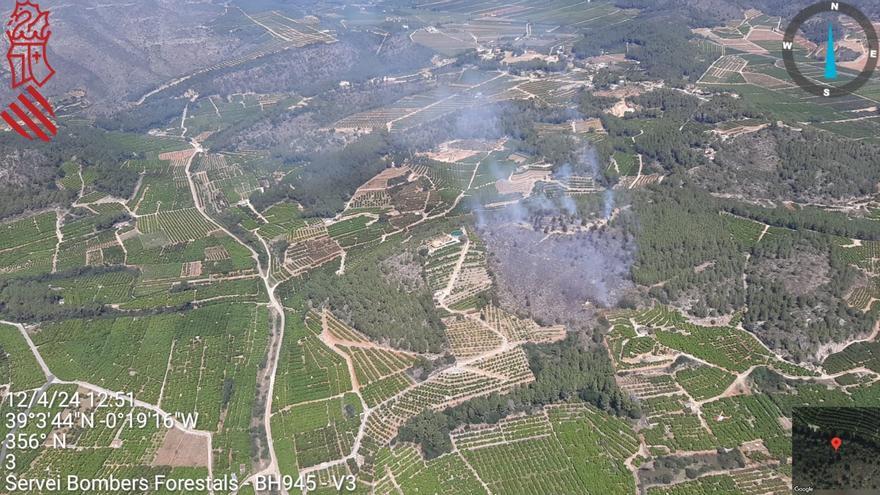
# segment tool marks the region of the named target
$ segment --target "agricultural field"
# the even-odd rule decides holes
[[[351,132],[384,129],[396,133],[409,131],[478,104],[517,99],[539,98],[552,102],[569,102],[584,85],[583,81],[570,78],[562,78],[537,82],[496,71],[490,71],[465,78],[463,74],[455,83],[427,92],[405,97],[389,105],[350,115],[334,123],[331,127],[338,131]],[[414,39],[444,53],[457,53],[473,47],[473,43],[439,31],[416,31]]]
[[[211,134],[227,129],[242,121],[255,120],[265,113],[278,108],[288,108],[297,104],[302,99],[296,96],[282,93],[277,94],[236,93],[224,96],[212,95],[200,98],[188,107],[186,118],[183,122],[186,128],[187,133],[196,137],[199,141],[209,139]],[[291,44],[281,43],[278,48],[289,48]]]
[[[83,429],[67,439],[82,447],[104,448],[104,455],[110,454],[104,466],[108,473],[126,473],[129,467],[156,465],[206,467],[211,451],[203,436],[214,434],[213,447],[218,455],[214,467],[218,472],[245,473],[238,468],[250,462],[247,452],[250,420],[258,361],[265,351],[266,338],[256,331],[268,325],[265,311],[254,306],[230,305],[172,315],[144,318],[120,318],[97,321],[69,320],[62,323],[43,325],[32,334],[36,347],[56,377],[105,390],[125,391],[145,402],[155,404],[182,418],[191,416],[193,428],[203,431],[200,437],[182,441],[178,435],[192,435],[185,432],[148,431],[138,427],[109,430],[100,427]],[[30,365],[18,351],[29,351],[26,345],[8,339],[3,348],[9,352],[3,368],[11,374],[15,388],[29,376],[32,384],[46,380],[35,361]],[[61,469],[76,459],[57,449],[47,449],[29,465],[31,469]],[[180,451],[164,443],[192,441],[190,450]],[[228,363],[226,357],[231,351],[226,346],[234,346],[239,359]],[[100,425],[100,415],[117,414],[110,410],[98,409]],[[130,411],[123,408],[117,413],[121,418]],[[94,360],[95,355],[105,356],[107,360]],[[229,326],[218,326],[220,318]]]
[[[327,398],[352,390],[351,378],[346,367],[345,360],[334,352],[321,341],[322,325],[320,318],[313,314],[307,315],[304,321],[294,313],[287,318],[288,326],[281,354],[280,364],[277,374],[277,383],[273,405],[277,409],[304,402]]]
[[[476,307],[478,303],[477,299],[492,287],[493,281],[487,270],[485,247],[477,237],[468,238],[466,247],[467,251],[457,268],[457,272],[453,283],[447,287],[447,291],[441,296],[443,303],[455,309],[460,310]]]
[[[88,303],[97,302],[108,304],[121,302],[133,297],[134,290],[137,279],[136,273],[129,270],[113,270],[105,273],[92,275],[74,279],[64,279],[53,282],[50,287],[59,291],[66,302],[78,306]]]
[[[841,393],[821,385],[798,385],[796,395],[769,395],[755,390],[751,375],[756,366],[769,365],[775,372],[794,377],[812,376],[810,371],[774,358],[753,336],[734,326],[739,322],[735,317],[727,327],[706,327],[691,323],[682,314],[660,305],[648,310],[623,312],[611,318],[612,330],[606,338],[611,356],[617,365],[617,384],[640,402],[645,425],[637,428],[648,451],[654,455],[683,454],[722,447],[740,449],[758,449],[772,456],[791,455],[787,445],[785,424],[793,406],[820,403],[847,403]],[[753,466],[737,471],[735,475],[680,482],[670,487],[650,487],[648,493],[703,493],[701,489],[751,493],[755,484],[767,486],[767,493],[780,493],[788,482],[779,465],[759,462]],[[861,388],[857,380],[851,385]]]
[[[687,353],[728,370],[741,372],[756,364],[761,364],[766,361],[767,351],[761,346],[756,338],[747,333],[735,329],[711,328],[699,327],[695,325],[682,325],[684,329],[673,331],[657,331],[657,340],[664,346]]]
[[[295,205],[283,205],[275,205],[267,209],[262,215],[260,222],[265,222],[260,225],[258,233],[265,238],[270,239],[274,239],[280,236],[290,235],[290,241],[302,240],[308,236],[299,234],[300,232],[311,234],[311,230],[305,229],[306,223],[301,217]]]
[[[57,240],[55,232],[56,214],[52,212],[3,224],[0,227],[0,262],[2,266],[0,272],[5,275],[20,275],[50,272],[52,270],[53,254]]]
[[[336,40],[331,34],[324,30],[319,29],[302,20],[293,19],[277,11],[273,11],[254,15],[249,17],[252,21],[265,29],[273,36],[284,40],[290,43],[295,47],[301,47],[317,43],[334,43]]]
[[[747,246],[752,246],[758,243],[766,233],[768,229],[766,225],[750,220],[730,215],[723,215],[722,217],[726,225],[727,229],[736,240]]]
[[[523,319],[490,304],[481,311],[481,319],[491,327],[510,341],[517,342],[523,341],[538,342],[550,342],[563,339],[565,335],[565,327],[560,325],[543,327],[531,319]]]
[[[828,356],[823,363],[823,367],[828,373],[835,374],[852,369],[864,367],[875,372],[880,372],[880,344],[873,342],[862,342],[852,344],[840,352]]]
[[[675,379],[693,398],[699,400],[706,399],[720,395],[723,392],[731,385],[734,379],[734,375],[717,368],[709,366],[696,366],[698,367],[684,369],[676,372]]]
[[[533,493],[547,493],[600,486],[611,493],[630,493],[633,481],[622,464],[625,459],[635,453],[637,441],[624,422],[608,421],[596,411],[575,406],[561,406],[536,415],[507,419],[494,426],[472,431],[452,433],[454,441],[460,450],[458,454],[448,454],[426,463],[412,447],[405,445],[382,451],[377,466],[380,486],[393,480],[405,487],[426,489],[441,493],[486,493],[468,471],[453,470],[465,460],[492,492],[510,490],[513,483],[525,483]],[[588,467],[575,461],[581,456],[595,458],[597,462]],[[543,465],[552,472],[553,477],[535,476],[547,469],[532,471],[536,465]]]
[[[280,363],[272,423],[281,431],[290,431],[294,440],[279,442],[284,472],[295,472],[292,468],[306,469],[317,464],[348,456],[353,446],[351,437],[339,437],[341,422],[361,429],[370,440],[359,448],[369,455],[377,455],[376,476],[381,486],[384,471],[401,462],[423,464],[410,451],[396,447],[388,451],[387,444],[399,426],[425,408],[439,408],[457,403],[466,398],[507,390],[534,379],[521,349],[496,350],[504,337],[495,329],[470,315],[446,321],[453,347],[467,362],[431,375],[423,381],[413,380],[410,370],[422,356],[395,350],[376,343],[329,312],[308,311],[302,320],[294,314],[288,317],[288,331]],[[498,317],[493,324],[522,341],[542,338],[543,329],[534,323]],[[445,486],[443,478],[456,479],[455,473],[441,474],[430,467],[436,464],[428,460],[423,469],[409,474],[393,473],[398,484],[406,477],[416,484],[429,483]],[[316,416],[315,425],[329,425],[331,430],[323,426],[321,435],[297,433],[298,412],[311,411],[306,417]],[[483,335],[491,335],[495,344],[485,345]],[[328,438],[327,431],[337,431]],[[450,458],[440,463],[455,462]],[[384,462],[382,456],[392,456]]]
[[[471,318],[456,316],[443,320],[452,354],[459,358],[466,358],[482,354],[498,347],[503,343],[502,338],[489,327]]]
[[[504,28],[512,24],[517,25],[524,31],[526,22],[531,22],[541,26],[548,30],[559,25],[575,27],[589,27],[600,23],[617,24],[624,22],[632,16],[633,12],[616,8],[606,2],[594,2],[589,6],[575,0],[556,0],[539,5],[511,5],[507,2],[478,0],[470,1],[446,0],[439,2],[415,2],[414,7],[417,11],[426,10],[435,15],[439,12],[451,19],[464,18],[477,18],[479,21],[463,24],[464,28],[481,37],[500,36]]]
[[[168,211],[139,217],[137,228],[142,233],[141,241],[145,247],[177,243],[206,236],[215,227],[210,224],[194,209]]]
[[[320,237],[303,240],[289,246],[285,253],[284,264],[284,268],[290,275],[295,277],[329,262],[337,258],[343,254],[343,250],[337,241],[327,236]]]
[[[871,110],[877,104],[873,96],[877,91],[878,83],[873,79],[857,93],[830,101],[806,94],[797,87],[783,67],[779,41],[754,41],[767,31],[753,28],[749,39],[718,39],[719,31],[712,32],[709,37],[724,47],[746,53],[727,54],[718,58],[698,82],[708,88],[736,93],[752,104],[762,107],[769,117],[809,125],[851,139],[873,139],[880,124],[873,116]],[[802,63],[802,71],[808,77],[821,77],[821,63]],[[804,57],[804,53],[798,50],[797,57]],[[848,75],[847,69],[840,69]]]
[[[781,416],[781,412],[766,395],[744,396],[720,399],[704,405],[704,412],[708,423],[721,445],[726,446],[732,446],[754,440],[761,440],[771,453],[778,453],[780,448],[784,448],[787,443],[783,438],[784,434],[778,420]]]
[[[257,179],[251,173],[247,173],[242,169],[243,163],[237,155],[213,154],[200,159],[194,168],[194,177],[201,204],[208,205],[215,211],[222,211],[230,206],[248,199],[251,193],[260,189]]]
[[[379,222],[379,218],[375,217],[370,214],[363,214],[361,215],[351,216],[341,221],[334,223],[327,227],[327,235],[345,249],[373,241],[390,231],[390,224]]]
[[[352,447],[360,423],[361,403],[354,394],[349,393],[341,398],[335,398],[291,407],[273,414],[273,430],[278,432],[280,448],[296,453],[291,465],[281,467],[287,472],[293,472],[344,456]]]
[[[632,478],[622,463],[637,451],[637,439],[625,423],[602,416],[592,409],[562,405],[548,410],[544,415],[506,420],[495,427],[454,437],[463,455],[492,492],[508,492],[526,489],[531,493],[576,493],[585,489],[599,487],[606,493],[630,493],[634,488]],[[575,460],[587,457],[595,459],[595,463],[583,464]]]
[[[644,327],[648,330],[650,338],[669,350],[691,356],[732,372],[742,372],[753,366],[770,362],[770,353],[752,334],[735,327],[707,327],[693,324],[685,320],[681,314],[661,305],[653,308],[632,314],[623,313],[613,321],[624,332],[614,338],[612,349],[620,349],[619,357],[633,357],[632,352],[649,351],[654,348],[643,338],[635,335],[634,330]]]
[[[425,461],[417,447],[410,445],[401,445],[393,448],[384,448],[378,453],[376,470],[377,476],[376,489],[377,493],[393,493],[397,485],[401,489],[451,495],[456,494],[478,495],[486,493],[479,481],[467,467],[463,459],[455,455],[447,455],[431,461]]]
[[[0,327],[0,381],[7,393],[16,392],[37,388],[45,382],[46,378],[31,350],[18,328],[3,323]]]
[[[734,55],[727,55],[718,59],[707,71],[700,80],[700,84],[726,84],[745,83],[746,81],[742,73],[747,66],[748,62],[742,58]]]
[[[731,477],[727,475],[715,475],[713,476],[707,476],[694,481],[690,481],[674,485],[670,487],[657,487],[649,489],[649,495],[697,495],[702,494],[735,492],[736,486]]]

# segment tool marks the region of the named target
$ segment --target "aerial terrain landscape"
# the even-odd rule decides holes
[[[853,18],[822,14],[799,24],[792,46],[783,43],[787,25],[812,1],[796,0],[227,0],[106,2],[40,2],[50,18],[53,78],[39,90],[52,102],[57,135],[46,141],[25,139],[5,123],[0,139],[0,493],[410,494],[617,495],[789,494],[795,489],[879,490],[880,363],[880,73],[871,73],[875,39]],[[792,76],[787,56],[810,81],[868,79],[845,95],[817,97]],[[880,29],[880,2],[852,0],[851,4]],[[1,104],[15,100],[9,67],[2,63]]]

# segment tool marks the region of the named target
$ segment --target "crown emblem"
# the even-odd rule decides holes
[[[12,88],[15,89],[26,83],[31,82],[41,87],[54,75],[55,71],[49,63],[47,57],[48,52],[47,45],[52,34],[49,23],[49,11],[41,9],[39,5],[28,0],[17,0],[16,6],[7,24],[6,34],[10,42],[7,53],[7,57],[12,75]]]
[[[7,36],[11,42],[16,44],[27,43],[46,43],[49,39],[51,35],[49,28],[49,12],[41,10],[39,5],[32,3],[28,0],[22,1],[19,0],[7,24],[8,28],[6,32]]]

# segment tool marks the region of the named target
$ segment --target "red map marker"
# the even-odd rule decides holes
[[[838,451],[842,444],[842,440],[838,437],[833,437],[830,441],[831,445],[835,451]]]

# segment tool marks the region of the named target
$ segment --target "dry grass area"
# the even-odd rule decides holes
[[[792,83],[764,74],[748,72],[743,72],[742,74],[745,80],[750,84],[769,89],[779,89],[793,86],[793,83]]]
[[[712,131],[721,137],[723,141],[732,138],[745,134],[759,131],[769,126],[768,122],[755,125],[743,125],[724,130],[717,129]]]
[[[604,133],[605,129],[600,119],[596,118],[580,120],[572,121],[572,129],[574,133],[582,133],[595,132]]]
[[[631,106],[624,99],[620,99],[617,103],[607,110],[607,113],[619,118],[623,118],[627,113],[633,113],[637,109]]]
[[[653,184],[657,184],[663,181],[664,176],[657,174],[648,174],[650,175],[632,176],[621,177],[617,185],[615,185],[615,189],[632,189],[643,188]]]
[[[541,60],[550,63],[555,63],[559,60],[558,56],[553,55],[553,56],[531,51],[527,51],[519,55],[515,55],[511,52],[506,52],[503,61],[504,63],[511,64],[536,60]]]
[[[455,140],[442,143],[438,146],[436,150],[429,152],[419,153],[419,156],[423,156],[433,160],[448,163],[454,163],[466,160],[480,153],[487,153],[500,148],[504,145],[504,140],[491,141],[474,139],[467,139],[463,140]]]
[[[201,143],[207,140],[214,132],[212,131],[204,131],[195,136],[194,140]]]
[[[638,96],[646,92],[645,87],[637,84],[625,84],[614,89],[597,91],[594,92],[595,95],[603,97],[619,98],[621,99],[631,97]]]
[[[369,191],[377,191],[387,189],[389,181],[390,181],[399,177],[408,175],[410,171],[409,167],[404,166],[402,167],[386,168],[367,182],[356,191],[355,196],[361,193]]]
[[[208,467],[208,441],[207,437],[191,434],[175,428],[167,431],[165,437],[152,462],[152,466],[193,467]]]
[[[862,71],[865,67],[868,61],[867,46],[862,41],[853,39],[845,39],[838,42],[839,45],[854,52],[861,54],[856,60],[850,61],[842,61],[838,62],[841,67],[857,71]]]
[[[195,261],[193,262],[188,262],[184,263],[181,269],[180,277],[182,278],[199,277],[202,273],[202,261]]]
[[[264,28],[273,36],[279,39],[289,42],[297,47],[302,47],[317,43],[332,43],[337,40],[330,34],[312,27],[309,22],[290,18],[277,11],[272,11],[250,16],[252,21]]]
[[[602,64],[612,65],[613,64],[618,64],[626,62],[626,55],[622,53],[617,54],[605,54],[598,56],[588,58],[587,61],[588,63],[597,65]]]
[[[479,153],[473,150],[455,149],[442,149],[437,151],[423,153],[422,155],[432,160],[449,163],[454,163],[465,160]]]
[[[508,179],[502,179],[497,181],[495,185],[500,194],[513,194],[518,193],[527,196],[531,193],[536,183],[541,181],[545,181],[550,178],[551,172],[542,170],[529,170],[518,174],[514,174]]]
[[[749,40],[742,38],[727,38],[720,36],[708,28],[700,28],[692,30],[697,34],[709,39],[714,42],[727,48],[731,48],[742,52],[754,54],[765,54],[769,53],[767,50]]]
[[[474,139],[464,139],[451,141],[445,144],[448,148],[468,150],[479,152],[488,153],[502,148],[508,139],[506,138],[496,140]]]
[[[783,34],[771,29],[763,28],[752,28],[746,38],[750,41],[781,41],[783,38]]]
[[[186,161],[193,155],[195,151],[191,149],[187,149],[189,150],[185,150],[170,152],[162,153],[157,157],[161,160],[168,161],[172,161],[172,166],[176,166],[185,165]]]

